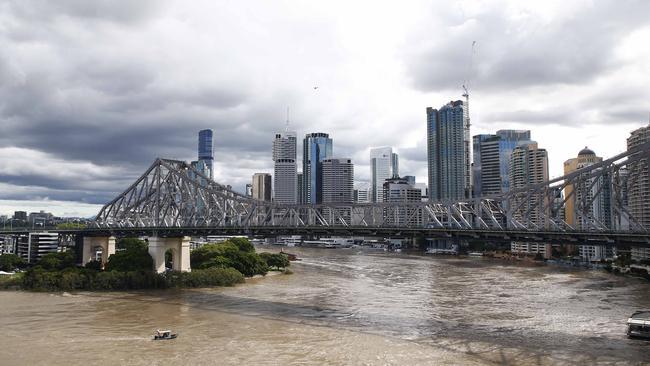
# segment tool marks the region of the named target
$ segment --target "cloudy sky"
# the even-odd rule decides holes
[[[158,156],[194,160],[198,129],[211,128],[215,131],[216,180],[242,190],[254,172],[272,172],[271,143],[274,131],[283,129],[288,105],[292,127],[301,136],[309,132],[328,132],[334,140],[334,155],[353,158],[357,180],[369,179],[369,147],[392,145],[400,155],[401,174],[415,174],[420,182],[426,181],[426,106],[438,107],[461,96],[463,79],[470,78],[472,134],[487,133],[506,128],[530,129],[535,140],[549,151],[551,176],[561,175],[562,163],[587,145],[605,158],[624,150],[629,131],[648,124],[650,105],[650,1],[601,0],[597,1],[308,1],[4,0],[0,2],[0,215],[18,209],[51,211],[60,215],[94,215],[101,205],[125,189]],[[471,42],[477,41],[474,58],[470,68]]]

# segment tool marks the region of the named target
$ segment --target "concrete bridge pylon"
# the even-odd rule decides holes
[[[95,254],[97,249],[101,248],[102,253],[101,258],[102,266],[104,266],[108,260],[109,256],[115,253],[116,244],[116,240],[114,236],[110,236],[108,237],[84,237],[83,240],[82,261],[82,265],[86,265],[89,261],[95,260]]]
[[[165,253],[169,250],[171,250],[172,256],[172,270],[176,271],[187,272],[191,271],[190,264],[190,236],[178,237],[159,237],[153,236],[148,238],[148,247],[149,253],[153,259],[154,265],[154,270],[159,273],[165,272]]]

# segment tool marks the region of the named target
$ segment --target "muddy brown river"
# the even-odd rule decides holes
[[[120,293],[56,293],[0,292],[0,365],[423,365],[473,365],[496,364],[519,365],[573,365],[614,364],[650,365],[650,342],[625,338],[625,321],[634,310],[650,309],[650,283],[645,280],[610,275],[606,272],[514,264],[479,258],[446,258],[344,249],[289,248],[303,260],[292,264],[293,275],[273,275],[231,288]],[[156,328],[170,328],[180,334],[172,341],[151,341],[151,335]]]

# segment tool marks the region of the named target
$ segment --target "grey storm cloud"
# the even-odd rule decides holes
[[[487,8],[474,15],[461,16],[456,14],[443,20],[443,28],[436,21],[423,28],[411,41],[409,51],[408,69],[413,83],[419,89],[429,91],[458,88],[468,76],[472,85],[489,92],[561,84],[582,84],[620,66],[612,56],[622,36],[639,27],[647,24],[647,16],[650,12],[650,2],[639,0],[620,1],[604,0],[588,4],[574,14],[549,21],[544,20],[540,15],[528,12],[517,13],[514,20],[499,6]],[[470,70],[471,43],[477,41],[474,57]]]
[[[354,158],[362,178],[368,173],[366,148],[380,144],[395,146],[408,170],[402,173],[422,175],[426,154],[424,108],[428,105],[438,106],[451,99],[445,91],[458,88],[465,75],[471,42],[478,41],[472,84],[492,97],[517,95],[517,89],[594,83],[599,77],[620,70],[621,60],[613,55],[619,39],[649,22],[650,1],[604,1],[582,4],[579,10],[547,19],[526,11],[513,14],[500,3],[459,11],[457,4],[423,2],[405,5],[401,14],[394,4],[307,3],[299,1],[276,4],[260,1],[240,3],[204,1],[142,0],[11,0],[0,3],[0,200],[51,200],[103,203],[122,191],[157,158],[196,159],[197,130],[211,127],[215,134],[215,166],[222,182],[241,190],[254,171],[272,171],[270,152],[273,133],[284,128],[286,106],[291,106],[291,129],[298,131],[299,142],[306,132],[329,132],[335,140],[335,155]],[[631,82],[613,90],[608,83],[575,100],[552,99],[558,108],[521,105],[485,111],[477,123],[519,122],[534,125],[576,125],[583,120],[566,116],[598,116],[605,123],[647,119],[647,84]]]

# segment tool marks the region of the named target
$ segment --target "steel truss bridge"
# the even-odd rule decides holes
[[[85,230],[85,235],[150,235],[171,236],[224,234],[275,235],[301,234],[306,235],[424,236],[429,238],[478,240],[539,242],[569,244],[650,246],[650,234],[641,221],[629,212],[626,192],[641,179],[648,179],[648,163],[650,156],[650,142],[603,161],[595,163],[555,179],[512,189],[504,194],[459,201],[362,203],[348,204],[281,204],[252,199],[210,179],[182,160],[158,159],[125,191],[101,209],[92,228]]]

